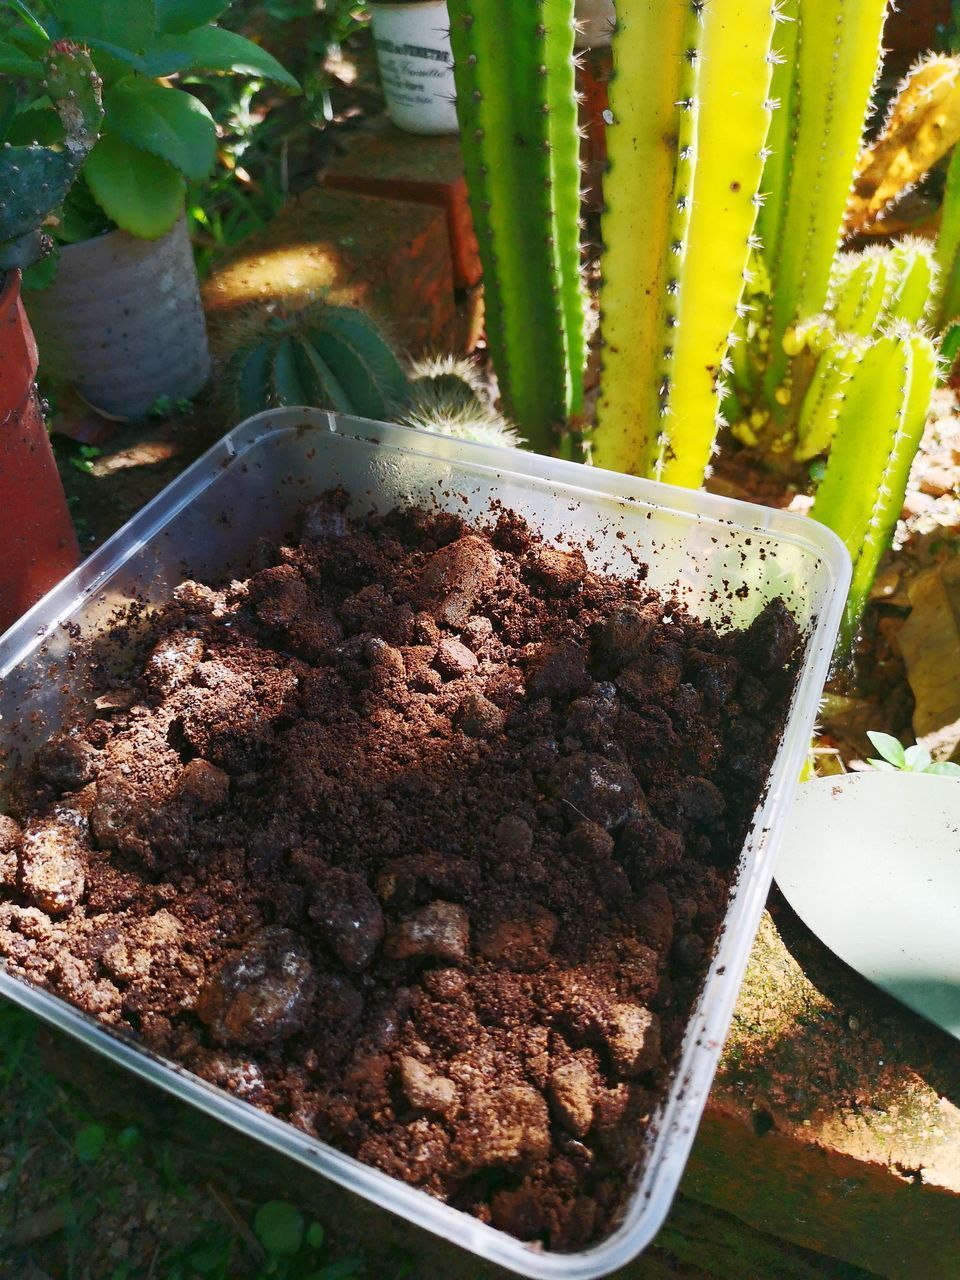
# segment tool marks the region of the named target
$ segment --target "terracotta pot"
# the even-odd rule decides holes
[[[6,630],[13,622],[79,562],[78,545],[34,386],[38,362],[36,345],[20,297],[20,272],[10,271],[0,280],[0,548],[0,633]]]
[[[27,305],[38,343],[45,376],[72,384],[92,406],[111,418],[142,419],[160,397],[191,399],[204,384],[210,372],[210,359],[197,275],[185,221],[182,216],[168,234],[156,240],[142,240],[120,230],[61,248],[58,270],[51,287],[28,293]]]

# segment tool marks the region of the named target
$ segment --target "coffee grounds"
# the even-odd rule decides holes
[[[581,1248],[609,1232],[630,1193],[651,1113],[664,1092],[724,914],[741,847],[775,752],[796,673],[799,632],[782,601],[769,603],[747,630],[719,632],[643,584],[590,572],[580,551],[547,546],[516,516],[500,510],[488,529],[414,508],[356,522],[346,517],[346,494],[333,492],[309,508],[299,546],[262,547],[258,571],[223,590],[188,580],[146,625],[137,672],[124,688],[100,688],[94,717],[58,732],[16,778],[0,829],[0,949],[11,971],[58,994],[161,1055],[342,1150],[522,1238],[564,1251]]]

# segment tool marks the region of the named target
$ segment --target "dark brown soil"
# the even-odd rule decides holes
[[[0,950],[12,968],[244,1099],[502,1228],[560,1249],[578,1248],[608,1231],[628,1193],[647,1122],[675,1056],[721,922],[740,849],[775,750],[795,670],[798,631],[782,603],[770,604],[747,631],[721,635],[643,585],[590,574],[578,551],[548,548],[507,512],[486,532],[450,516],[411,510],[352,524],[337,493],[309,509],[300,547],[263,548],[262,570],[223,591],[188,581],[149,626],[133,686],[101,692],[95,717],[56,736],[18,780],[0,831]]]

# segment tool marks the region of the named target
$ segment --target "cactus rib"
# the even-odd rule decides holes
[[[935,257],[940,272],[939,285],[936,296],[938,328],[943,329],[960,313],[960,147],[954,149],[949,163],[942,205],[941,225],[936,244]]]
[[[622,0],[614,43],[615,77],[610,91],[614,124],[608,134],[608,155],[620,183],[604,217],[603,236],[607,250],[601,294],[604,365],[594,456],[598,464],[691,486],[700,484],[712,450],[730,334],[737,319],[751,247],[770,111],[771,44],[777,15],[769,0],[720,0],[690,4],[683,0]]]
[[[777,257],[767,256],[773,287],[770,320],[770,357],[764,380],[765,397],[772,405],[783,404],[786,397],[777,395],[788,369],[788,357],[781,344],[788,329],[800,317],[823,311],[871,91],[878,69],[886,0],[795,0],[795,12],[800,21],[796,65],[798,86],[796,132],[789,180],[779,196],[786,203]]]
[[[466,0],[451,0],[449,6],[464,160],[484,274],[487,335],[505,404],[538,450],[550,452],[557,429],[582,400],[583,308],[576,206],[578,195],[578,136],[567,98],[572,96],[573,0]]]
[[[841,649],[850,648],[881,557],[889,542],[904,499],[911,464],[919,445],[936,379],[937,355],[935,346],[926,336],[900,328],[869,345],[853,368],[838,419],[837,431],[824,476],[810,514],[835,531],[847,545],[855,566],[841,637]]]

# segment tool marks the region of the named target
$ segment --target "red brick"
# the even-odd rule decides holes
[[[404,200],[443,209],[447,220],[455,282],[458,288],[471,288],[479,282],[482,272],[469,204],[460,146],[459,136],[424,137],[405,133],[391,126],[371,135],[364,136],[345,156],[334,162],[321,179],[328,189],[346,190],[380,198]]]
[[[288,203],[268,228],[240,244],[203,285],[204,306],[214,327],[230,313],[258,302],[274,302],[296,310],[317,299],[358,306],[390,324],[400,344],[414,353],[426,349],[453,349],[462,323],[457,316],[446,218],[442,210],[411,202],[371,198],[355,194],[317,188]]]

